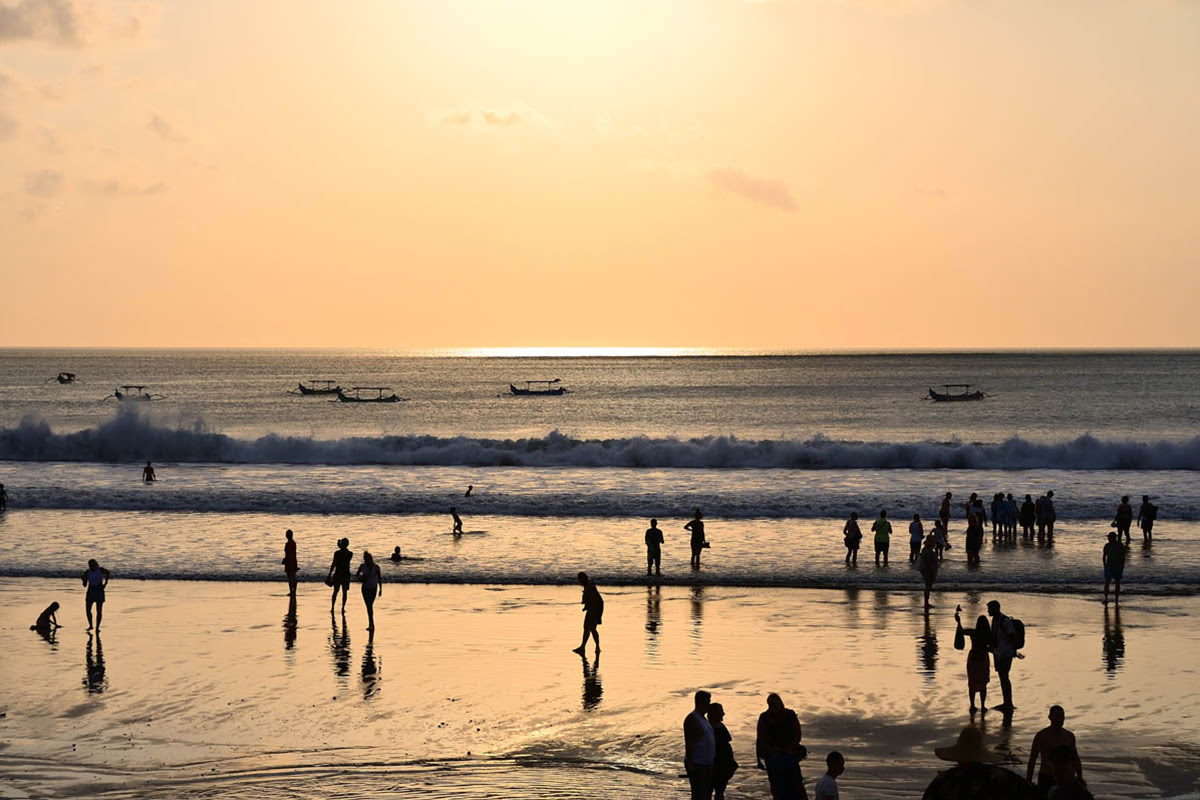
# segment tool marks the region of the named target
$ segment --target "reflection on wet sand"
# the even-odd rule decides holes
[[[1122,626],[1119,607],[1112,609],[1106,605],[1104,612],[1103,658],[1106,671],[1111,678],[1122,669],[1125,657],[1125,639]]]
[[[380,691],[380,660],[374,655],[374,631],[370,631],[367,644],[364,651],[361,669],[361,680],[364,700],[369,700]]]
[[[646,653],[649,659],[657,661],[658,635],[661,624],[661,586],[657,585],[647,586],[646,617],[645,629],[647,634],[646,641]]]
[[[89,634],[85,655],[86,674],[82,682],[89,694],[99,694],[107,689],[108,684],[101,640],[99,633]]]
[[[699,585],[695,585],[691,587],[690,598],[692,629],[690,634],[695,643],[699,643],[701,639],[701,630],[703,622],[704,598],[704,587]]]
[[[585,712],[594,710],[602,700],[603,692],[602,681],[598,671],[600,657],[598,652],[590,665],[585,655],[581,655],[583,673],[582,696],[582,708]]]
[[[52,628],[36,631],[43,640],[47,642],[52,650],[58,650],[57,639],[57,629]]]
[[[350,638],[345,613],[341,615],[340,632],[337,619],[331,611],[331,632],[329,638],[329,645],[333,661],[335,675],[343,680],[350,674]]]
[[[283,619],[282,625],[284,633],[284,643],[285,651],[293,651],[297,635],[297,599],[295,595],[291,595],[289,598],[288,610]]]
[[[928,610],[924,614],[924,625],[922,634],[917,637],[919,645],[919,652],[921,667],[921,673],[926,676],[927,682],[932,684],[936,674],[939,647],[935,628]]]

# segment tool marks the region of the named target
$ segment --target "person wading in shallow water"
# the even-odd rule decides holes
[[[143,482],[148,483],[156,481],[156,473],[150,461],[148,461],[143,469],[142,474]]]
[[[367,630],[373,632],[375,629],[373,615],[373,608],[376,598],[382,596],[382,576],[381,571],[369,551],[363,551],[363,561],[356,573],[361,581],[361,591],[368,615],[369,624]]]
[[[577,574],[577,579],[583,590],[581,602],[583,607],[584,616],[583,627],[583,636],[580,646],[572,651],[583,655],[590,635],[595,640],[595,653],[600,653],[600,640],[597,628],[602,622],[604,602],[596,586],[584,571]]]
[[[655,575],[661,575],[661,546],[664,542],[664,534],[657,526],[657,519],[650,519],[650,526],[645,533],[645,542],[647,550],[647,576],[651,575],[652,569]]]
[[[924,581],[924,607],[927,611],[931,607],[930,597],[932,588],[935,582],[940,564],[940,560],[935,536],[931,534],[926,537],[918,558],[918,567]]]
[[[874,534],[875,562],[876,566],[880,566],[880,556],[882,555],[884,568],[888,565],[888,555],[890,544],[891,525],[887,518],[887,510],[881,510],[878,518],[873,524],[871,529]]]
[[[99,633],[102,618],[103,606],[105,602],[105,589],[110,579],[110,571],[98,565],[96,559],[89,559],[88,568],[81,576],[82,585],[86,587],[85,609],[88,622],[88,631],[93,629],[92,606],[96,606],[96,612],[94,628]]]
[[[708,546],[705,531],[705,523],[703,522],[701,509],[697,508],[691,521],[684,525],[685,530],[691,531],[691,567],[698,570],[701,565],[701,554],[704,548]]]
[[[298,571],[297,548],[292,530],[288,529],[285,533],[286,541],[284,547],[284,556],[282,561],[289,586],[289,595],[295,596],[297,589],[297,575]]]
[[[351,579],[350,567],[353,554],[348,548],[349,538],[338,539],[338,549],[334,554],[325,583],[333,588],[331,600],[331,614],[333,613],[339,590],[342,594],[341,608],[344,614],[347,595]]]
[[[857,557],[860,545],[863,538],[859,525],[857,512],[852,512],[844,527],[844,544],[848,550],[845,559],[845,564],[857,566]]]

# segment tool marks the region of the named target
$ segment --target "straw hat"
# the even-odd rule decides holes
[[[953,762],[972,763],[985,763],[991,761],[993,756],[985,747],[983,743],[983,736],[980,730],[974,727],[968,726],[961,731],[955,744],[951,746],[935,748],[935,754],[940,759]]]

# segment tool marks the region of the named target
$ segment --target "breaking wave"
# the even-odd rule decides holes
[[[1200,470],[1200,435],[1186,441],[1106,441],[1087,435],[1061,442],[1039,443],[1015,437],[999,443],[838,441],[818,435],[806,440],[744,440],[731,435],[687,439],[636,437],[606,439],[577,438],[554,431],[544,436],[515,439],[394,435],[329,439],[273,435],[243,440],[213,431],[200,420],[188,426],[172,427],[156,423],[137,411],[123,410],[101,425],[76,432],[56,433],[47,422],[29,416],[15,427],[0,429],[0,460],[121,463],[145,460],[201,463],[442,466],[751,469],[888,469],[1019,470],[1042,469],[1087,470]]]

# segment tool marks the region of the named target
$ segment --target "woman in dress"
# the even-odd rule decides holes
[[[967,660],[967,668],[968,688],[971,702],[970,713],[980,710],[986,712],[987,685],[990,679],[990,660],[989,651],[991,640],[991,631],[987,616],[979,616],[974,629],[963,629],[961,622],[961,606],[955,612],[956,625],[955,644],[956,649],[964,649],[967,639],[970,643]],[[979,693],[979,708],[975,703],[975,694]]]
[[[102,612],[105,599],[105,589],[110,578],[110,572],[99,565],[95,559],[89,559],[88,568],[81,576],[82,585],[87,588],[85,602],[86,615],[88,622],[88,630],[93,630],[93,623],[92,606],[96,606],[96,612],[94,628],[99,633],[102,617]]]
[[[373,606],[376,598],[382,596],[382,576],[380,568],[374,561],[372,556],[369,552],[364,550],[362,563],[359,567],[356,574],[361,581],[361,589],[363,598],[367,611],[369,624],[367,630],[373,632],[375,628],[373,617]]]

